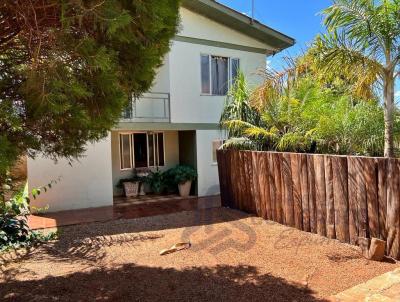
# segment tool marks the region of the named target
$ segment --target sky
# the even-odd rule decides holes
[[[255,7],[254,16],[258,21],[295,39],[297,43],[293,47],[278,54],[273,57],[269,57],[268,60],[273,68],[279,69],[283,61],[282,56],[296,56],[306,49],[309,44],[318,33],[324,32],[324,27],[322,22],[323,18],[319,13],[325,8],[330,6],[331,0],[254,0]],[[251,0],[219,0],[219,2],[247,15],[251,17]]]
[[[283,57],[288,56],[295,57],[303,52],[317,34],[325,32],[325,28],[323,24],[323,17],[320,12],[331,5],[331,0],[254,0],[255,7],[254,14],[254,18],[264,24],[289,36],[296,40],[296,44],[290,48],[272,57],[267,58],[268,65],[274,69],[280,70],[284,64]],[[221,3],[249,16],[251,15],[252,0],[217,0]],[[400,103],[400,81],[396,82],[396,100]]]

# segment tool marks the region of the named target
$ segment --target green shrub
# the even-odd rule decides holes
[[[10,189],[9,185],[4,186],[1,191],[0,212],[0,252],[10,249],[15,249],[23,247],[27,247],[55,238],[55,233],[51,233],[47,235],[43,235],[42,233],[36,231],[32,231],[29,226],[27,220],[30,210],[29,204],[30,200],[27,192],[27,188],[22,189],[9,199],[7,200],[4,198],[5,192]],[[51,187],[51,183],[41,189],[35,189],[31,191],[34,198],[41,194],[41,190],[46,190]]]
[[[181,184],[187,181],[193,181],[197,178],[197,174],[196,170],[192,167],[187,165],[179,165],[174,168],[173,169],[171,173],[174,177],[174,180],[176,184]]]
[[[161,194],[164,190],[166,188],[164,178],[164,174],[160,171],[156,171],[154,172],[150,172],[150,173],[147,177],[146,181],[150,186],[151,190],[156,194]]]

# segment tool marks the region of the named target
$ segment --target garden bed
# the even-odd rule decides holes
[[[59,301],[71,301],[83,299],[121,301],[133,300],[148,301],[171,301],[175,300],[208,301],[234,300],[239,301],[323,301],[327,297],[399,267],[397,263],[368,261],[362,257],[357,247],[342,243],[314,234],[304,232],[234,210],[220,208],[211,210],[184,212],[168,215],[74,226],[62,228],[60,240],[44,245],[24,256],[17,262],[8,263],[0,276],[0,301],[49,301],[55,299]],[[181,241],[191,240],[192,248],[164,256],[159,256],[159,251]]]

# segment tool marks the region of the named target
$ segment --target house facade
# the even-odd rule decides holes
[[[263,81],[259,71],[266,68],[266,57],[293,45],[293,39],[212,0],[188,0],[183,2],[180,12],[181,22],[179,32],[171,42],[171,51],[165,56],[163,65],[159,69],[152,88],[138,99],[132,99],[131,105],[123,112],[120,122],[102,141],[88,145],[85,156],[70,165],[66,160],[60,160],[56,163],[49,159],[39,157],[33,160],[28,159],[28,183],[31,188],[43,186],[52,180],[59,179],[58,183],[50,190],[33,201],[33,205],[39,207],[49,206],[49,211],[96,207],[112,205],[114,197],[123,194],[116,186],[119,180],[131,176],[134,168],[145,168],[165,170],[180,164],[189,164],[196,168],[198,176],[193,192],[199,196],[219,195],[219,185],[216,158],[216,150],[221,144],[224,134],[218,129],[218,124],[227,93],[239,69],[245,74],[250,84],[256,85]]]

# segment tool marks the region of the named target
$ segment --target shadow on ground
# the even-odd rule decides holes
[[[268,274],[259,274],[256,268],[251,266],[218,266],[211,268],[194,267],[185,270],[167,269],[127,264],[120,267],[96,269],[84,272],[80,272],[58,277],[49,277],[39,280],[20,281],[10,280],[0,285],[0,301],[7,301],[278,301],[327,301],[314,297],[311,290],[299,284],[290,284],[284,279],[278,278]]]
[[[217,223],[230,222],[234,223],[250,215],[234,210],[223,208],[215,209],[181,212],[178,216],[182,219],[173,219],[168,215],[153,217],[145,217],[137,219],[125,219],[105,222],[101,222],[61,227],[59,231],[59,239],[49,243],[42,244],[36,249],[28,250],[15,257],[8,259],[0,254],[0,273],[1,271],[1,265],[6,265],[11,262],[22,261],[34,256],[36,260],[48,259],[49,257],[54,261],[75,263],[80,262],[88,264],[98,262],[105,258],[107,254],[104,248],[116,245],[122,245],[132,247],[137,245],[144,241],[155,240],[163,237],[165,235],[154,233],[155,232],[168,229],[183,228],[189,231],[191,227],[206,226],[210,226]],[[264,223],[264,221],[258,220],[253,223]],[[153,232],[149,234],[143,234],[143,232]]]

